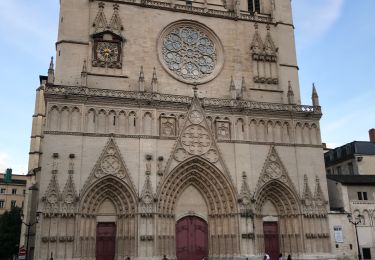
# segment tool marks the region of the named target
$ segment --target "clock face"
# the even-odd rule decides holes
[[[119,53],[119,47],[117,43],[109,42],[99,42],[97,43],[96,54],[97,58],[99,61],[107,63],[116,62],[118,61]]]

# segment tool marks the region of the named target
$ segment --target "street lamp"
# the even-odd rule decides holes
[[[357,245],[358,255],[358,259],[360,260],[362,259],[361,254],[359,243],[357,228],[358,224],[362,223],[361,222],[361,218],[364,217],[360,214],[359,214],[353,218],[352,213],[348,213],[347,216],[349,222],[354,225],[356,234]]]
[[[36,218],[35,222],[30,222],[28,223],[24,222],[24,216],[22,212],[21,215],[21,222],[26,225],[27,229],[27,232],[26,237],[27,235],[26,244],[26,255],[25,260],[27,260],[29,255],[29,240],[31,227],[39,222],[39,219],[41,212],[37,211],[36,214]]]

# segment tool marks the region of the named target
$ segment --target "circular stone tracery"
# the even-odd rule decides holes
[[[214,78],[218,73],[222,66],[222,47],[216,35],[207,28],[197,23],[190,21],[180,21],[167,27],[162,33],[159,40],[159,57],[161,62],[167,71],[174,77],[184,82],[191,83],[196,83],[200,84],[208,81]]]

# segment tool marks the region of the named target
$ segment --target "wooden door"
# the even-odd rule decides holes
[[[96,260],[114,260],[115,256],[115,252],[116,232],[116,227],[115,223],[98,223],[97,225],[96,238]]]
[[[206,257],[208,257],[208,226],[206,222],[202,219],[198,217],[193,216],[189,216],[179,220],[176,225],[176,255],[178,260],[201,260]]]
[[[280,253],[279,246],[279,239],[278,226],[277,222],[264,222],[263,225],[264,236],[265,252],[269,255],[271,260],[277,260]]]

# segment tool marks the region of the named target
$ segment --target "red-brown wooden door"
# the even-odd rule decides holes
[[[206,257],[208,257],[208,226],[206,222],[202,219],[198,217],[193,216],[189,216],[179,220],[176,225],[176,255],[178,260],[201,260]]]
[[[115,223],[98,223],[97,225],[96,238],[96,260],[114,260],[115,256],[115,252],[116,232],[116,227]]]
[[[279,241],[278,226],[277,222],[264,222],[263,224],[264,238],[265,248],[265,252],[269,255],[271,260],[277,260],[279,256],[280,253],[279,248]]]

